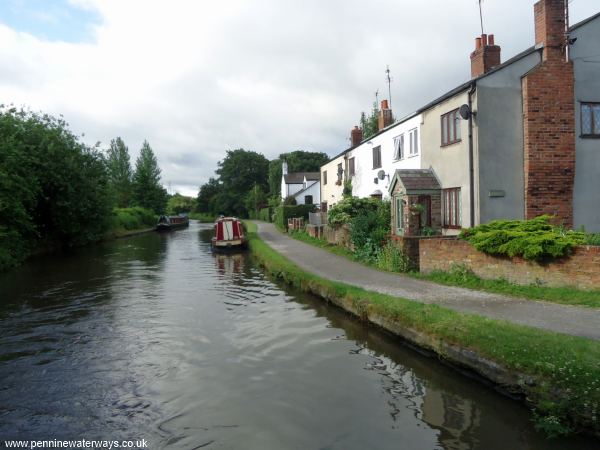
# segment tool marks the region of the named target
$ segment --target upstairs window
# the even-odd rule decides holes
[[[355,175],[355,158],[353,157],[349,159],[349,176],[351,177]]]
[[[313,203],[313,196],[311,195],[306,195],[304,199],[304,204],[307,205],[312,205]]]
[[[323,185],[327,185],[327,171],[324,171],[323,174]]]
[[[600,103],[581,103],[581,137],[587,137],[600,138]]]
[[[376,169],[381,168],[381,148],[382,147],[379,146],[372,148],[373,152],[373,169]]]
[[[338,183],[341,183],[343,175],[343,167],[342,163],[340,163],[338,164],[337,175],[337,179]]]
[[[394,158],[393,158],[395,161],[404,159],[404,134],[403,134],[394,138]]]
[[[418,131],[417,127],[409,132],[409,140],[410,144],[409,151],[410,156],[414,156],[418,155],[419,151]]]
[[[455,110],[441,116],[441,142],[442,146],[444,146],[459,142],[461,141],[460,121],[460,117],[458,113],[458,109]]]

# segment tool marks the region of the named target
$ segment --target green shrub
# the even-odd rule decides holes
[[[282,205],[275,209],[275,217],[274,221],[277,227],[281,229],[287,229],[287,222],[288,218],[303,217],[304,219],[308,219],[308,214],[315,211],[316,207],[315,205],[306,205],[286,206]]]
[[[562,257],[570,254],[574,246],[585,243],[585,234],[581,232],[569,231],[554,226],[549,223],[550,216],[545,215],[527,221],[515,220],[499,220],[462,231],[459,237],[468,241],[478,250],[492,255],[521,256],[526,259],[533,260],[542,260]]]
[[[130,208],[114,208],[113,215],[112,228],[116,230],[132,230],[148,228],[152,227],[156,224],[157,218],[153,211],[140,207],[134,207]]]
[[[381,204],[381,201],[369,198],[348,197],[343,199],[332,207],[328,212],[328,223],[332,226],[340,226],[345,224],[349,224],[352,219],[369,211],[377,211]],[[388,216],[388,222],[390,220]]]
[[[260,209],[258,219],[267,222],[271,222],[272,220],[273,208],[269,207]]]
[[[587,245],[600,246],[600,233],[587,233],[585,237],[585,244]]]
[[[399,248],[391,242],[388,241],[380,250],[377,255],[376,266],[380,269],[392,272],[408,272],[411,268],[411,264],[407,255]]]

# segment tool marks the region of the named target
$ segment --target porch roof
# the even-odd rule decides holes
[[[437,178],[432,169],[397,169],[391,181],[389,190],[390,194],[394,191],[396,183],[400,182],[408,194],[411,191],[428,191],[441,190],[441,187]]]

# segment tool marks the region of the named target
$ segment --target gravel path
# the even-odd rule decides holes
[[[401,275],[375,270],[324,250],[296,240],[277,230],[272,223],[257,222],[258,234],[267,244],[306,271],[327,279],[341,282],[368,290],[425,303],[434,303],[461,312],[470,313],[552,331],[600,340],[600,309],[561,305],[552,303],[535,301],[462,288],[446,286]]]

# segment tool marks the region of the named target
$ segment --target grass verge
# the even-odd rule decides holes
[[[393,331],[402,330],[402,336],[414,336],[413,342],[428,348],[444,358],[456,362],[456,352],[470,354],[475,353],[479,359],[495,365],[499,372],[510,373],[513,379],[507,388],[524,394],[532,407],[537,427],[554,436],[571,433],[585,429],[600,435],[600,422],[597,417],[600,406],[600,343],[589,339],[563,335],[473,315],[463,314],[434,305],[429,305],[368,291],[341,283],[330,281],[303,271],[258,238],[255,224],[248,223],[248,232],[251,251],[268,273],[295,287],[317,295],[350,311],[365,320],[381,324],[382,320]],[[498,377],[492,376],[475,363],[470,367],[498,383]]]
[[[209,213],[201,213],[193,212],[188,215],[190,219],[196,220],[202,223],[210,223],[214,222],[215,218],[215,216]]]
[[[115,208],[111,220],[111,225],[106,237],[121,237],[137,233],[135,232],[153,229],[155,226],[157,221],[157,217],[152,210],[139,207],[133,207],[129,208]]]
[[[427,274],[423,274],[416,272],[408,272],[404,274],[417,278],[445,285],[460,287],[539,301],[543,301],[574,306],[579,306],[595,308],[600,308],[600,290],[583,290],[572,287],[552,287],[536,285],[518,285],[503,279],[488,280],[480,278],[467,268],[459,265],[450,272],[438,271]],[[372,268],[382,270],[374,265],[356,259],[353,252],[348,249],[331,244],[326,241],[309,236],[306,232],[299,231],[290,233],[290,237],[326,250]]]

